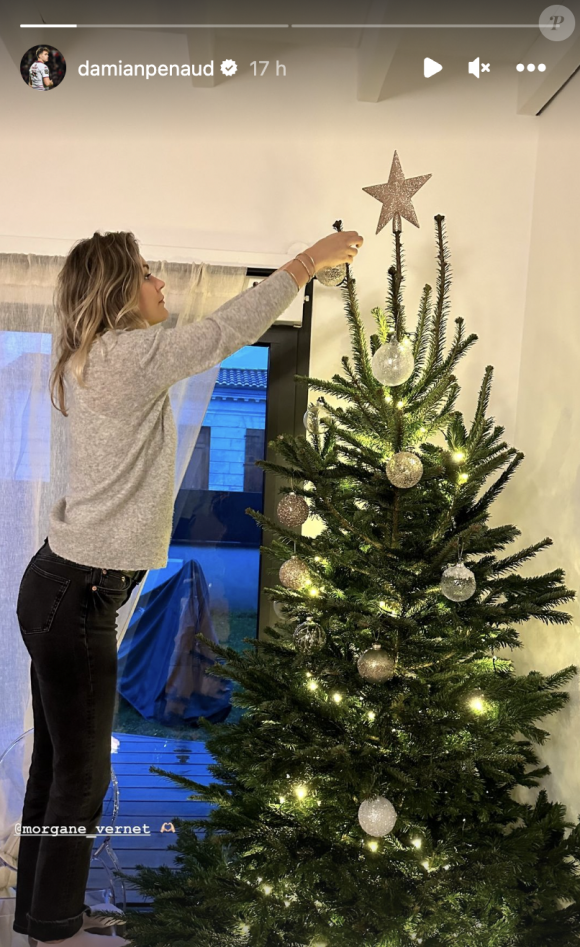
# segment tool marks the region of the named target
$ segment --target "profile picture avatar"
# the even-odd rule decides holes
[[[21,59],[20,68],[22,78],[32,91],[49,91],[57,87],[62,81],[66,73],[66,63],[64,57],[60,51],[50,46],[41,45],[29,48]]]

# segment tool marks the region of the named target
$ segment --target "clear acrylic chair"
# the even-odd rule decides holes
[[[6,874],[2,869],[9,869],[8,882],[1,890],[9,892],[17,881],[17,869],[19,837],[14,831],[16,823],[21,819],[24,796],[32,753],[34,728],[29,728],[0,753],[0,870],[6,883]],[[112,904],[126,911],[126,887],[124,879],[114,875],[113,870],[122,870],[112,844],[112,835],[106,834],[96,837],[91,858],[91,871],[86,891],[85,901],[89,906],[101,903]],[[103,804],[101,824],[114,827],[118,816],[120,799],[118,782],[112,766],[111,779]],[[98,874],[104,873],[106,884],[91,884],[92,869],[99,869]],[[112,736],[113,746],[117,742]],[[6,908],[5,903],[0,908]]]

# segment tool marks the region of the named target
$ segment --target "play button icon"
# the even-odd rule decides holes
[[[428,78],[434,75],[442,70],[442,65],[435,61],[430,58],[426,57],[424,60],[424,77]]]

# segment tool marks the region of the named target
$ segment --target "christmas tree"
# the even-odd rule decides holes
[[[178,870],[142,868],[132,881],[154,901],[151,914],[128,913],[127,934],[140,947],[401,947],[418,943],[426,947],[545,947],[580,944],[580,829],[542,789],[530,794],[549,772],[536,751],[548,736],[540,721],[564,707],[575,666],[551,675],[516,673],[508,651],[521,646],[517,626],[534,617],[549,625],[571,621],[558,607],[575,596],[563,585],[564,570],[523,577],[516,570],[553,542],[549,537],[519,551],[503,552],[521,534],[514,525],[488,526],[490,507],[524,458],[501,439],[504,429],[487,416],[493,367],[487,366],[471,426],[454,407],[459,391],[454,368],[478,337],[464,335],[464,320],[458,317],[449,352],[445,354],[451,276],[443,216],[435,217],[437,276],[435,291],[424,286],[415,332],[407,330],[403,300],[402,217],[417,224],[410,198],[428,177],[404,180],[396,154],[388,184],[366,189],[384,203],[378,230],[393,220],[394,257],[385,305],[372,310],[378,329],[367,344],[350,265],[321,275],[341,287],[353,353],[331,381],[297,375],[295,380],[346,403],[332,407],[323,396],[308,409],[304,436],[285,435],[271,444],[285,463],[258,462],[265,469],[287,479],[275,519],[247,510],[274,538],[261,551],[280,566],[279,584],[270,588],[279,621],[240,653],[228,647],[213,646],[222,660],[209,671],[237,682],[233,702],[245,710],[237,724],[203,722],[215,780],[209,786],[150,767],[212,806],[207,819],[175,820]],[[323,528],[316,536],[299,535],[307,516],[318,516]]]

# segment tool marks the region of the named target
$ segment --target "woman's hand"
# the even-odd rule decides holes
[[[336,266],[343,263],[352,263],[364,241],[362,237],[356,230],[335,232],[321,239],[305,251],[314,261],[316,272],[323,268]]]
[[[352,263],[360,247],[364,243],[362,236],[356,231],[334,232],[300,253],[293,259],[279,268],[289,271],[299,290],[323,268],[337,266],[343,263]],[[312,271],[314,263],[314,274]]]

